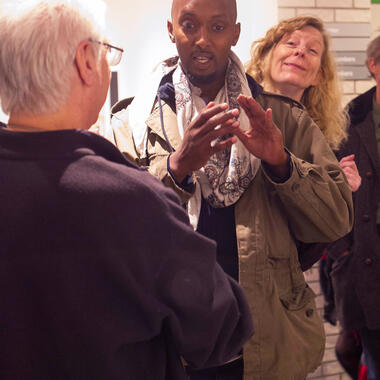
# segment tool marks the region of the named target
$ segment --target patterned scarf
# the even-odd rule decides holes
[[[191,223],[195,229],[198,222],[202,196],[214,207],[227,207],[237,202],[252,181],[260,165],[260,160],[249,153],[239,139],[231,148],[218,153],[212,156],[203,168],[193,173],[196,183],[196,190],[188,205],[188,212]],[[156,93],[159,82],[164,75],[173,71],[173,82],[175,93],[176,109],[179,133],[182,138],[187,125],[194,120],[205,105],[200,98],[200,89],[191,85],[182,69],[180,61],[170,59],[161,63],[155,70],[155,79],[149,81],[149,87],[155,87],[155,89],[143,89],[129,107],[129,126],[132,131],[136,147],[144,156],[147,140],[147,129],[145,121],[149,115],[154,99],[150,104],[149,99]],[[236,98],[240,94],[251,96],[251,93],[242,63],[235,54],[231,51],[224,86],[219,92],[215,100],[216,104],[227,102],[229,109],[240,108]],[[249,119],[242,110],[239,116],[240,128],[247,130],[249,126]]]

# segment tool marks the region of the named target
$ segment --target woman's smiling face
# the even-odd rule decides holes
[[[321,64],[321,59],[325,48],[322,34],[315,28],[311,26],[306,26],[301,29],[295,31],[284,35],[277,45],[272,49],[270,60],[268,89],[277,93],[291,97],[297,100],[300,100],[305,89],[318,83]]]

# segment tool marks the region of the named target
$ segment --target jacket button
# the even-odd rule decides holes
[[[298,183],[294,183],[296,184],[293,184],[291,188],[293,192],[297,192],[298,188],[299,190],[300,185]]]
[[[314,311],[313,309],[307,309],[305,313],[307,317],[311,317],[313,315]]]
[[[372,264],[372,259],[370,258],[366,258],[364,261],[365,264],[369,266],[370,265]]]
[[[365,177],[369,179],[372,178],[373,174],[372,171],[368,171],[365,173]]]
[[[364,222],[368,222],[370,219],[369,215],[366,214],[362,216],[362,221]]]

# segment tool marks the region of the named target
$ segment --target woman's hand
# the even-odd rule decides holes
[[[352,191],[353,192],[357,191],[360,186],[361,182],[361,178],[358,171],[356,164],[354,160],[355,156],[352,154],[353,155],[346,156],[341,159],[339,163],[342,169],[345,174]]]

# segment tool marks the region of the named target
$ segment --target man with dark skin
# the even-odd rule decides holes
[[[205,121],[224,105],[214,107],[212,102],[224,84],[229,55],[231,47],[236,45],[240,34],[240,23],[236,23],[237,14],[236,1],[232,0],[205,1],[174,0],[172,6],[172,21],[168,21],[168,30],[171,41],[176,44],[183,68],[190,81],[201,89],[201,97],[208,105],[203,116],[198,122],[191,125],[185,132],[181,147],[170,156],[170,168],[176,180],[181,183],[186,175],[202,167],[215,151],[209,144],[216,137],[206,138],[215,126],[210,129]],[[250,129],[245,132],[238,128],[238,123],[233,124],[235,134],[252,154],[268,163],[275,174],[280,177],[286,175],[288,171],[287,155],[284,149],[282,135],[278,128],[273,124],[271,110],[264,111],[253,98],[241,95],[238,99],[240,105],[247,114],[250,120]],[[224,150],[237,139],[232,138],[223,146]],[[232,115],[237,117],[237,110]]]
[[[170,40],[176,44],[179,56],[163,61],[145,83],[126,112],[122,111],[113,116],[112,125],[117,146],[140,165],[147,166],[149,171],[177,193],[186,209],[194,229],[217,242],[217,259],[226,273],[239,281],[246,293],[253,317],[255,332],[241,354],[219,367],[202,369],[186,367],[190,380],[260,380],[302,380],[319,365],[323,357],[324,343],[323,325],[317,312],[312,291],[306,284],[298,259],[296,240],[307,242],[333,241],[347,233],[351,228],[352,202],[351,192],[337,161],[319,129],[298,103],[280,96],[266,93],[245,71],[241,61],[230,49],[238,42],[240,31],[235,0],[173,0],[171,19],[167,24]]]

